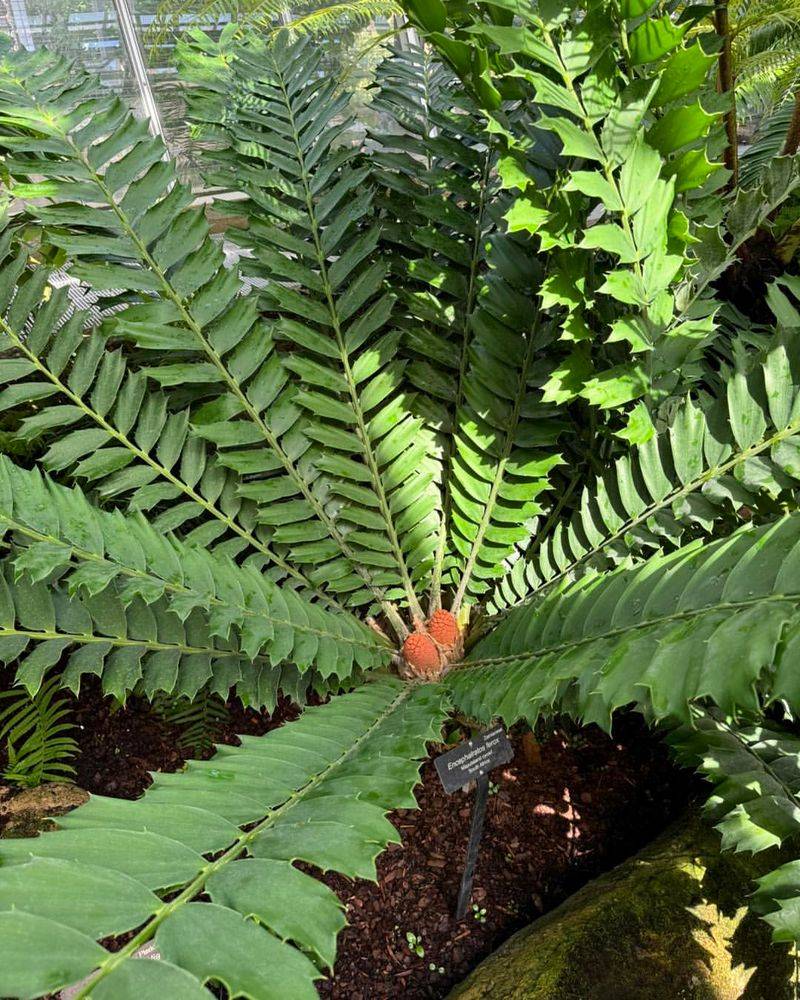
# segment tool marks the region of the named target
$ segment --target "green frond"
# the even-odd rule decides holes
[[[4,568],[0,582],[2,617],[0,624],[0,662],[7,664],[18,661],[16,681],[34,695],[42,685],[46,672],[68,657],[60,683],[77,691],[84,673],[101,675],[104,691],[123,701],[142,677],[146,684],[171,690],[177,688],[193,696],[219,668],[230,678],[233,670],[238,678],[244,657],[235,646],[211,636],[200,614],[192,615],[184,622],[169,612],[162,600],[147,606],[140,598],[124,604],[115,587],[109,585],[97,598],[72,596],[58,586],[30,582],[24,577],[15,580],[9,566]]]
[[[186,538],[199,544],[212,544],[223,537],[222,550],[234,555],[244,547],[310,585],[261,539],[246,509],[236,497],[234,477],[216,461],[212,450],[191,431],[188,408],[172,409],[170,394],[149,387],[146,372],[131,363],[125,349],[108,350],[102,332],[86,330],[87,316],[72,309],[66,289],[49,286],[46,266],[28,267],[29,251],[8,229],[0,246],[0,289],[1,301],[0,341],[3,357],[0,367],[0,410],[21,413],[16,439],[30,448],[50,443],[41,458],[42,466],[53,473],[66,474],[93,487],[106,502],[126,501],[128,507],[146,512],[156,510],[155,524],[166,531],[186,527]]]
[[[739,724],[702,712],[692,722],[673,731],[667,739],[680,762],[695,769],[715,787],[703,811],[721,834],[723,850],[759,852],[780,846],[800,834],[800,777],[798,773],[800,742],[797,737],[774,726]],[[800,939],[800,861],[790,861],[759,879],[755,893],[751,894],[750,907],[773,928],[773,941],[797,943]]]
[[[379,146],[369,159],[378,165],[377,180],[385,187],[383,236],[392,252],[395,274],[403,291],[404,348],[409,357],[407,379],[426,396],[421,413],[441,438],[443,513],[432,576],[432,608],[439,607],[442,582],[455,588],[454,611],[465,594],[485,589],[485,584],[475,585],[479,574],[495,569],[492,548],[515,529],[498,524],[526,511],[522,503],[511,513],[492,480],[531,462],[531,453],[510,455],[513,441],[523,438],[504,384],[492,412],[484,415],[486,394],[498,393],[496,352],[520,372],[514,394],[519,403],[527,393],[533,355],[525,363],[526,347],[518,335],[528,329],[530,312],[522,303],[534,286],[535,267],[511,265],[512,256],[521,257],[523,249],[498,231],[500,219],[495,145],[481,136],[477,110],[457,95],[453,80],[422,48],[394,52],[377,70],[373,107],[390,116],[391,126],[372,136]],[[424,496],[410,514],[418,524],[426,516],[435,525],[432,500]],[[547,458],[542,454],[534,491],[546,484]],[[483,462],[478,451],[503,453],[507,441],[509,453],[498,466],[493,453]],[[517,482],[514,500],[522,500],[522,482]],[[542,428],[538,437],[543,442],[549,433]]]
[[[44,458],[45,466],[93,483],[101,495],[115,501],[124,497],[136,509],[163,508],[158,523],[165,531],[184,527],[192,542],[208,546],[224,536],[226,553],[249,552],[314,589],[313,585],[265,541],[252,504],[240,494],[238,470],[216,457],[213,440],[194,432],[193,425],[220,411],[244,412],[261,442],[272,436],[260,413],[270,396],[273,345],[259,325],[254,301],[242,297],[239,276],[225,267],[222,249],[211,237],[201,211],[191,206],[191,192],[176,183],[173,166],[163,159],[164,149],[116,98],[101,96],[92,77],[75,78],[69,65],[45,50],[20,58],[31,87],[28,91],[7,68],[0,82],[0,120],[15,132],[2,137],[3,146],[15,149],[5,160],[16,198],[38,200],[29,206],[46,231],[46,240],[73,259],[71,273],[103,296],[113,290],[114,311],[101,329],[86,337],[80,315],[62,324],[66,294],[49,294],[46,269],[26,270],[27,255],[8,232],[4,245],[2,344],[21,360],[6,367],[9,384],[0,400],[4,409],[46,399],[49,406],[22,423],[21,434],[29,441],[62,426],[75,427]],[[27,293],[12,297],[20,280]],[[139,350],[130,362],[129,342]],[[52,84],[37,88],[40,76]],[[48,205],[37,202],[46,192]]]
[[[346,925],[341,903],[331,889],[293,865],[294,860],[353,878],[376,878],[375,859],[387,844],[400,841],[386,814],[391,809],[416,806],[413,791],[427,740],[438,737],[444,716],[441,693],[430,687],[410,689],[395,681],[382,681],[343,696],[262,737],[244,736],[240,747],[221,747],[212,761],[190,763],[182,773],[158,775],[143,797],[135,802],[97,797],[58,821],[61,829],[32,840],[0,841],[0,992],[24,998],[65,987],[96,971],[93,981],[79,990],[78,997],[211,996],[203,984],[212,978],[231,993],[314,999],[314,982],[334,963],[337,933]],[[94,941],[137,929],[123,949],[111,953]],[[162,960],[144,962],[133,957],[143,943],[153,940]],[[36,932],[47,935],[48,948],[34,947]],[[195,901],[206,892],[212,902]]]
[[[471,319],[472,341],[464,377],[463,399],[457,417],[450,485],[452,498],[451,543],[458,557],[456,608],[465,597],[473,601],[490,589],[492,580],[503,574],[505,561],[515,552],[515,547],[529,537],[534,520],[544,509],[537,498],[550,487],[550,472],[564,462],[556,448],[565,423],[557,407],[545,401],[542,391],[548,364],[543,351],[554,339],[553,325],[540,310],[530,311],[529,295],[541,290],[545,274],[535,261],[524,271],[519,265],[514,237],[495,235],[488,261],[490,272],[482,284],[477,307]]]
[[[17,688],[0,692],[0,746],[6,753],[7,761],[2,776],[4,781],[28,787],[35,787],[46,782],[69,782],[76,773],[70,762],[79,748],[71,734],[75,728],[70,719],[71,713],[65,699],[58,695],[61,685],[60,678],[52,677],[33,695]]]
[[[564,711],[608,728],[613,710],[633,703],[655,719],[689,719],[691,704],[708,700],[730,715],[761,710],[761,700],[783,699],[796,711],[800,706],[795,664],[800,598],[800,514],[791,514],[765,526],[743,528],[713,543],[695,541],[671,554],[654,556],[641,566],[592,575],[552,592],[535,608],[515,608],[493,632],[477,644],[466,661],[448,676],[448,687],[460,711],[483,720],[499,716],[509,724],[520,718],[534,719],[541,713]]]
[[[272,28],[272,36],[276,38],[283,29],[297,36],[325,36],[344,29],[355,30],[368,26],[377,18],[388,19],[402,15],[402,8],[393,0],[343,0],[343,2],[333,2],[299,13],[289,8],[289,16],[282,25],[277,25]]]
[[[778,104],[790,95],[800,76],[798,65],[800,61],[800,43],[797,50],[769,49],[764,52],[752,55],[743,60],[737,86],[745,100],[749,99],[752,92],[758,93],[764,91],[770,96],[773,104]]]
[[[734,37],[749,36],[766,27],[774,27],[782,30],[789,34],[797,31],[800,14],[800,3],[796,0],[760,0],[760,2],[754,2],[743,5],[739,12],[734,10],[732,20],[732,33]]]
[[[368,171],[355,162],[357,150],[340,140],[348,125],[346,95],[338,95],[335,82],[321,78],[319,51],[302,41],[271,48],[250,42],[231,58],[224,125],[228,147],[213,154],[218,166],[215,176],[235,162],[238,186],[247,194],[247,226],[236,239],[252,253],[263,281],[259,297],[270,339],[288,345],[272,375],[282,393],[265,414],[282,438],[273,445],[296,460],[241,488],[259,507],[259,518],[279,525],[274,538],[288,544],[293,560],[306,566],[305,572],[353,605],[376,604],[386,612],[390,601],[400,601],[422,617],[413,582],[424,572],[427,551],[413,525],[398,527],[398,518],[421,494],[431,490],[434,476],[429,458],[433,443],[412,411],[411,399],[403,383],[404,362],[398,355],[400,333],[393,324],[394,297],[385,287],[386,264],[379,249],[380,230],[373,217],[373,192],[365,183]],[[208,424],[197,432],[232,448],[228,462],[248,457],[241,447],[251,442],[249,423],[221,413],[226,422]],[[191,107],[202,109],[202,93],[199,89]]]
[[[33,642],[38,644],[19,670],[17,679],[32,691],[37,690],[44,672],[71,646],[76,646],[63,675],[63,683],[77,691],[83,672],[102,673],[104,689],[122,699],[141,679],[148,693],[161,690],[192,698],[210,680],[211,690],[225,696],[234,685],[246,704],[273,706],[279,687],[290,693],[305,680],[306,689],[317,676],[324,682],[346,681],[355,670],[371,670],[386,664],[390,652],[384,640],[350,614],[333,612],[287,588],[281,588],[255,568],[165,536],[141,516],[96,510],[79,490],[60,487],[35,472],[19,469],[4,456],[0,456],[0,527],[10,544],[9,558],[18,577],[10,591],[22,593],[13,605],[9,594],[4,641],[8,648],[4,663],[14,659]],[[51,637],[58,617],[42,582],[58,577],[59,586],[74,596],[76,628],[59,627]],[[41,614],[29,616],[20,603],[29,586],[43,603]],[[108,641],[92,634],[81,640],[78,625],[91,621],[95,607],[100,617],[95,622]],[[115,662],[125,660],[110,671],[106,657],[113,654]],[[69,622],[71,603],[67,601],[65,622]]]
[[[308,48],[301,73],[292,76],[293,104],[282,90],[282,73],[300,57],[301,48],[286,48],[278,65],[266,49],[255,55],[272,79],[272,96],[287,108],[283,118],[269,117],[263,143],[277,159],[300,203],[294,209],[282,204],[275,244],[267,221],[257,233],[267,241],[261,259],[280,270],[261,294],[268,308],[282,310],[278,322],[259,318],[255,296],[242,297],[238,274],[226,268],[221,247],[209,237],[208,224],[162,158],[163,150],[113,99],[98,98],[91,78],[65,90],[68,67],[47,53],[35,53],[25,62],[29,91],[9,74],[5,91],[0,82],[0,122],[22,121],[29,134],[2,141],[21,151],[5,160],[20,199],[43,193],[40,184],[27,182],[31,171],[46,172],[50,205],[29,209],[47,229],[47,238],[76,261],[72,272],[96,288],[123,289],[132,303],[109,317],[106,336],[134,344],[145,361],[127,393],[122,388],[123,357],[105,354],[98,378],[108,374],[97,394],[109,409],[118,388],[118,420],[129,430],[140,409],[146,425],[138,439],[182,464],[222,505],[223,523],[209,519],[189,536],[193,544],[208,544],[229,527],[239,535],[224,550],[234,556],[248,547],[309,588],[344,594],[355,604],[402,595],[413,608],[416,604],[405,553],[392,523],[386,482],[396,489],[419,463],[418,443],[394,448],[397,434],[382,442],[405,406],[389,323],[391,296],[382,295],[380,266],[371,260],[378,230],[362,226],[371,201],[368,194],[332,210],[362,177],[354,170],[332,171],[323,159],[343,126],[324,127],[343,109],[339,97],[320,94],[316,58]],[[154,483],[157,468],[128,468],[144,449],[103,428],[113,442],[104,450],[97,431],[92,437],[93,454],[76,465],[73,475],[103,480],[102,489],[114,495],[135,486],[135,507],[174,503],[160,526],[173,530],[208,512],[202,496],[185,503],[179,482]],[[304,239],[307,297],[279,279],[296,279],[296,264],[268,247],[293,248]],[[276,121],[281,129],[314,97],[313,117],[306,112],[296,121],[305,138],[294,143],[269,134]],[[103,354],[103,340],[96,335],[80,377],[89,382]],[[359,508],[340,527],[329,491]],[[36,70],[58,76],[54,95],[36,87]],[[287,362],[279,358],[278,343],[287,339],[298,344],[298,352]],[[308,424],[312,413],[329,423],[318,430],[316,446]],[[255,205],[268,218],[277,201],[267,194]],[[72,203],[78,182],[81,196],[103,206],[89,209]],[[303,329],[318,335],[306,360],[299,355],[309,340]],[[2,97],[24,105],[3,117]],[[304,236],[283,232],[286,214]],[[68,439],[68,458],[87,441]],[[274,507],[277,500],[295,501],[291,511]],[[319,186],[305,173],[313,164],[319,173]],[[206,449],[214,451],[214,463],[204,471]],[[173,407],[181,400],[184,412],[168,413],[167,397]],[[144,393],[148,379],[164,393]],[[375,535],[375,523],[384,528],[388,541]],[[27,344],[31,364],[40,351]],[[180,454],[190,432],[193,448]],[[34,134],[47,133],[44,148]],[[296,378],[310,388],[298,393]]]
[[[541,509],[533,500],[548,485],[547,472],[560,461],[557,454],[531,450],[533,446],[553,444],[564,424],[553,418],[554,407],[535,403],[536,366],[546,339],[528,303],[543,277],[538,263],[523,261],[528,252],[522,240],[499,232],[503,200],[498,195],[496,146],[481,136],[476,109],[456,93],[452,80],[423,48],[393,54],[378,70],[374,106],[393,116],[395,131],[374,136],[380,147],[372,157],[383,169],[377,176],[387,187],[385,210],[391,221],[384,231],[402,261],[400,274],[408,316],[405,346],[411,357],[407,377],[427,394],[428,421],[443,434],[444,521],[434,580],[455,588],[454,611],[466,595],[473,599],[487,589],[486,578],[495,575],[527,531],[525,524]],[[502,379],[499,366],[508,366]]]
[[[367,26],[377,18],[390,18],[402,15],[402,8],[393,0],[343,0],[318,5],[312,2],[290,3],[285,0],[236,0],[232,3],[222,0],[204,0],[188,5],[186,0],[162,0],[153,23],[146,35],[146,42],[154,50],[168,39],[170,35],[179,36],[181,32],[197,28],[207,31],[230,25],[239,39],[254,32],[276,41],[284,31],[299,36],[323,37],[344,30],[357,30]]]
[[[238,31],[269,26],[290,14],[290,6],[286,0],[196,0],[190,4],[183,0],[161,0],[152,23],[145,35],[145,43],[154,51],[172,36],[180,36],[181,32],[197,28],[208,30],[234,25]]]
[[[751,187],[757,184],[775,157],[779,156],[784,146],[794,111],[794,101],[784,101],[763,119],[750,145],[740,158],[740,179],[743,187]]]
[[[643,558],[664,548],[675,548],[699,533],[707,533],[721,524],[737,523],[736,513],[742,506],[757,515],[774,516],[797,486],[799,468],[794,461],[794,450],[800,442],[800,419],[795,402],[800,394],[800,365],[795,334],[780,337],[760,364],[752,365],[747,357],[739,353],[737,365],[724,381],[724,391],[715,398],[707,395],[698,402],[686,399],[666,429],[617,459],[607,473],[582,491],[577,512],[542,541],[537,550],[518,559],[493,596],[493,608],[500,610],[532,597],[561,580],[622,562],[634,555]],[[781,395],[769,395],[777,385]]]
[[[214,748],[214,739],[220,728],[229,721],[230,713],[224,701],[219,696],[202,689],[193,699],[172,697],[158,692],[153,699],[153,710],[162,721],[180,730],[176,745],[182,750],[198,754],[210,751]]]

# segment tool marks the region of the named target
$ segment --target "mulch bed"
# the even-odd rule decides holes
[[[611,738],[596,728],[555,730],[538,746],[513,735],[516,756],[509,766],[494,772],[472,898],[477,910],[460,923],[453,917],[469,830],[472,792],[445,796],[430,760],[423,767],[418,810],[399,810],[390,816],[402,837],[402,846],[393,845],[378,860],[379,883],[353,882],[335,874],[324,878],[346,905],[349,925],[341,935],[335,978],[317,984],[321,995],[332,1000],[388,1000],[401,996],[417,1000],[440,998],[515,931],[558,904],[587,881],[640,848],[680,812],[692,792],[689,777],[673,768],[661,743],[652,737],[636,715],[620,716]],[[177,770],[185,759],[177,744],[180,732],[154,715],[145,702],[132,699],[126,709],[114,711],[95,686],[89,685],[75,705],[81,754],[76,762],[78,785],[91,792],[128,798],[137,797],[149,783],[149,770]],[[283,701],[271,717],[238,707],[216,737],[218,742],[236,743],[236,733],[260,734],[296,716],[295,707]],[[418,955],[409,945],[407,934],[413,934],[425,955]]]
[[[114,710],[111,699],[102,696],[97,682],[85,685],[80,698],[76,700],[74,717],[79,727],[74,735],[80,747],[80,754],[74,762],[77,772],[76,783],[89,792],[122,798],[137,798],[150,783],[149,771],[175,771],[181,768],[188,756],[199,756],[179,747],[181,730],[161,720],[145,699],[131,698],[125,710]],[[282,699],[272,716],[241,707],[239,702],[231,702],[229,723],[214,731],[214,739],[216,743],[238,744],[237,734],[260,735],[298,716],[300,710],[286,699]],[[200,756],[210,757],[211,751]]]
[[[540,745],[540,760],[527,760],[519,738],[514,738],[516,757],[508,767],[493,773],[495,792],[490,795],[472,899],[479,912],[458,923],[454,914],[469,833],[472,793],[444,794],[430,760],[422,769],[423,785],[417,791],[420,810],[399,810],[390,817],[402,834],[403,847],[392,845],[378,861],[379,884],[325,877],[346,904],[349,924],[340,937],[335,979],[319,985],[320,995],[338,1000],[388,1000],[392,998],[441,998],[511,934],[560,903],[584,883],[638,850],[680,813],[690,794],[690,780],[671,766],[662,745],[651,736],[636,716],[621,717],[611,739],[595,726],[572,733],[557,732]],[[425,956],[418,956],[408,947],[408,931],[420,940]]]

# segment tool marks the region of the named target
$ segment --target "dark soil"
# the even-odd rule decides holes
[[[515,931],[553,907],[587,881],[640,848],[680,812],[690,794],[690,780],[671,766],[663,746],[649,734],[640,719],[632,715],[619,718],[611,739],[594,726],[584,730],[558,729],[537,745],[514,734],[515,760],[494,773],[472,899],[477,910],[460,923],[453,917],[470,824],[472,793],[444,794],[430,760],[423,767],[418,810],[399,810],[390,817],[402,835],[402,846],[394,845],[378,860],[379,883],[353,882],[339,876],[325,876],[347,907],[348,926],[341,936],[335,978],[319,983],[321,996],[335,1000],[388,1000],[401,996],[419,1000],[444,997],[475,965]],[[91,684],[74,705],[81,755],[76,761],[78,785],[91,792],[129,798],[138,796],[149,783],[149,770],[178,770],[186,756],[178,747],[181,731],[163,722],[145,702],[133,698],[125,709],[116,709]],[[235,733],[263,733],[298,714],[292,705],[283,701],[271,717],[237,707],[215,737],[217,742],[236,743]],[[425,955],[417,955],[409,944],[407,935],[412,933]]]
[[[123,798],[137,798],[150,783],[149,771],[174,771],[180,769],[187,757],[210,756],[212,751],[196,754],[188,748],[180,749],[181,730],[162,721],[145,699],[132,698],[124,710],[114,710],[112,700],[102,696],[98,684],[88,687],[75,704],[75,718],[80,728],[76,736],[81,752],[75,763],[77,772],[76,783],[89,792]],[[231,702],[229,722],[213,731],[213,740],[218,743],[237,744],[237,734],[260,735],[298,716],[299,710],[284,698],[271,716],[243,708],[238,701]]]

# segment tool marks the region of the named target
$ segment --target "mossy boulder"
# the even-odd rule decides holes
[[[607,874],[590,883],[555,910],[518,933],[474,970],[449,996],[453,1000],[661,1000],[794,1000],[797,972],[789,947],[770,944],[770,928],[748,912],[743,902],[753,888],[752,880],[784,860],[775,852],[755,856],[720,854],[718,835],[694,815],[680,821],[640,853]]]
[[[0,837],[31,837],[55,827],[53,819],[73,809],[87,801],[89,797],[88,793],[75,785],[63,783],[47,783],[31,789],[16,789],[0,785]]]

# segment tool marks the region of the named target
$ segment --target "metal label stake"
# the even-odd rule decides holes
[[[461,920],[465,917],[472,892],[472,886],[483,829],[488,797],[489,783],[489,775],[481,775],[476,782],[476,792],[473,806],[469,841],[465,866],[460,887],[456,912],[456,919]]]
[[[489,771],[513,759],[513,749],[502,726],[495,726],[460,744],[452,750],[435,759],[435,766],[445,792],[449,795],[475,780],[476,789],[466,861],[460,888],[455,918],[464,919],[471,895],[473,881],[484,823],[489,789]]]

